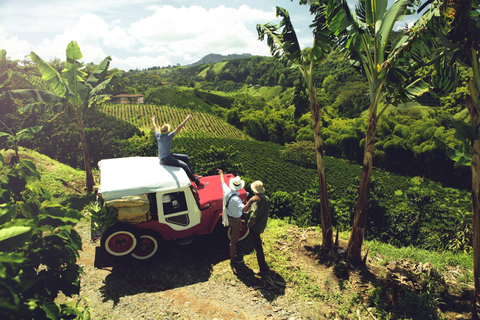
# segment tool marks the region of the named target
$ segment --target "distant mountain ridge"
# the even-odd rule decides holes
[[[186,67],[190,67],[200,65],[212,63],[218,63],[225,59],[227,60],[238,59],[242,59],[247,58],[252,56],[252,55],[248,53],[245,53],[241,54],[231,54],[227,55],[215,54],[209,54],[204,57],[198,61],[189,65],[186,65]]]

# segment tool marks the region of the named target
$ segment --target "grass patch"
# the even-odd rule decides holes
[[[306,256],[303,239],[308,230],[308,239],[314,242],[307,242],[308,245],[321,243],[321,233],[319,228],[311,228],[303,229],[287,223],[284,219],[269,219],[266,231],[262,236],[267,263],[274,272],[273,278],[277,277],[285,281],[289,290],[288,300],[293,301],[300,301],[305,306],[323,306],[318,308],[308,307],[313,319],[320,319],[324,316],[339,315],[343,319],[347,319],[352,313],[358,303],[358,295],[348,284],[348,280],[338,277],[333,264],[321,262],[314,256]],[[246,258],[247,264],[251,261],[256,268],[255,254],[253,254]]]
[[[31,160],[36,164],[37,168],[41,175],[41,180],[32,183],[34,187],[41,187],[49,191],[52,196],[53,200],[61,204],[81,211],[87,204],[95,199],[94,193],[87,193],[85,189],[86,183],[86,176],[85,171],[72,168],[33,150],[27,149],[20,147],[19,154],[21,159],[25,158]],[[1,152],[6,158],[15,153],[11,150],[3,151]],[[94,171],[94,176],[98,176],[98,173]]]
[[[439,252],[429,251],[415,248],[411,246],[407,247],[399,248],[373,240],[375,241],[365,241],[366,247],[370,248],[370,255],[373,256],[382,257],[382,261],[386,262],[390,260],[395,260],[404,258],[413,261],[423,263],[430,262],[436,269],[445,270],[448,266],[453,267],[457,266],[465,270],[473,270],[473,254],[457,253],[447,252],[449,251]]]
[[[376,241],[365,241],[363,247],[364,255],[368,247],[370,258],[367,263],[367,272],[351,270],[343,273],[339,271],[337,264],[314,254],[311,248],[321,244],[321,228],[299,228],[279,219],[269,219],[267,229],[262,236],[268,264],[278,277],[285,280],[290,291],[289,300],[300,301],[306,305],[310,303],[319,307],[309,309],[309,313],[315,311],[316,315],[312,315],[312,319],[321,319],[336,316],[340,319],[352,319],[368,317],[367,306],[371,306],[370,313],[381,319],[402,317],[403,313],[415,315],[417,312],[428,318],[436,314],[439,320],[452,309],[451,301],[453,296],[466,302],[473,286],[473,256],[464,253],[434,252],[411,247],[399,248]],[[387,264],[399,261],[412,267],[420,263],[431,266],[431,271],[418,272],[407,268],[399,273],[406,275],[410,274],[409,279],[416,279],[415,290],[391,280],[385,281],[390,271]],[[339,233],[340,246],[346,249],[349,232]],[[253,252],[245,261],[256,265],[255,256]],[[399,312],[390,304],[394,299]],[[392,301],[388,300],[388,295],[392,295]],[[466,307],[465,314],[470,311]]]
[[[213,67],[212,66],[212,70],[216,73],[214,74],[220,74],[222,70],[223,70],[225,66],[228,62],[229,61],[222,61],[224,62],[215,63]]]

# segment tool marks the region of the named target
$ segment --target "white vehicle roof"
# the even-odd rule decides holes
[[[98,192],[101,194],[103,199],[108,200],[128,195],[147,193],[155,193],[159,191],[187,187],[191,185],[191,182],[183,169],[178,167],[168,166],[161,165],[158,157],[128,157],[124,158],[106,159],[99,161],[100,177],[100,184]]]

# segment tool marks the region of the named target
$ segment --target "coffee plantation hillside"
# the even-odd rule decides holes
[[[300,151],[290,146],[283,146],[269,142],[212,137],[187,130],[172,141],[172,152],[189,154],[195,172],[202,175],[215,175],[217,167],[241,176],[245,179],[248,192],[249,184],[257,179],[263,181],[271,197],[273,205],[272,212],[275,216],[286,219],[301,226],[320,225],[320,204],[318,196],[318,183],[317,172],[308,161],[299,161],[311,156],[313,145],[308,142]],[[365,235],[370,239],[377,239],[400,246],[407,245],[414,245],[436,250],[469,251],[472,239],[471,222],[471,205],[468,191],[447,187],[437,182],[420,177],[402,175],[375,168],[373,176],[372,197],[369,202],[370,217]],[[349,230],[351,222],[353,209],[356,202],[361,168],[359,164],[326,155],[325,159],[330,201],[335,226],[342,230]],[[152,131],[144,137],[132,142],[128,156],[156,156],[157,148],[155,136]]]
[[[106,104],[99,109],[107,115],[108,115],[135,125],[139,129],[145,131],[151,131],[153,128],[151,116],[155,115],[159,121],[169,123],[174,128],[182,122],[188,114],[193,113],[193,119],[187,123],[180,134],[184,132],[197,133],[202,136],[219,137],[223,137],[237,139],[252,139],[241,131],[217,117],[203,112],[196,112],[188,109],[165,106],[161,106],[141,104]]]

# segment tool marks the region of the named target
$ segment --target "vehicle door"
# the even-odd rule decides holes
[[[189,229],[197,225],[201,222],[201,212],[198,207],[190,189],[188,188],[181,189],[176,189],[158,192],[156,194],[158,213],[158,219],[160,223],[168,224],[173,230],[180,231]]]

